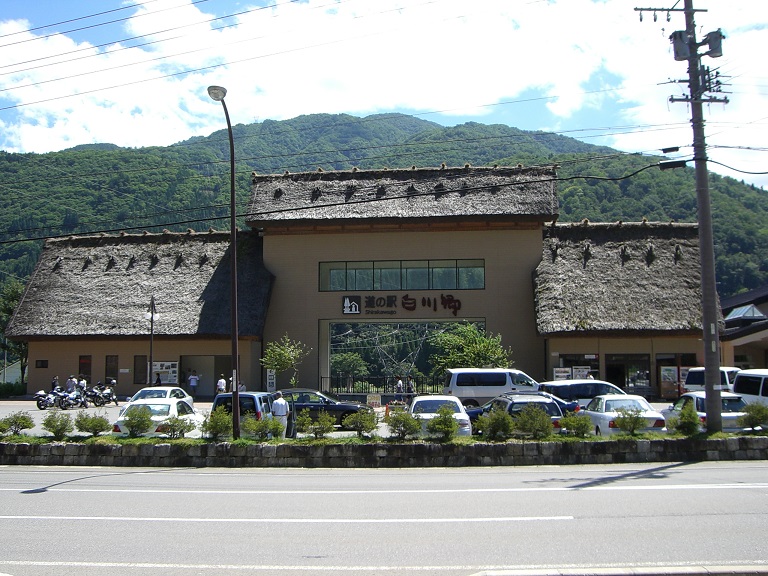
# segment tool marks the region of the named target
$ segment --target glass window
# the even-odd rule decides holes
[[[762,379],[758,376],[737,375],[733,391],[739,394],[759,395]]]
[[[402,264],[402,283],[403,289],[412,290],[424,290],[429,289],[429,266],[427,261],[404,261]]]
[[[466,260],[464,261],[458,261],[458,289],[484,289],[485,285],[484,270],[484,260]]]
[[[79,374],[84,376],[87,381],[91,381],[92,358],[91,355],[84,355],[79,357]]]
[[[117,380],[119,368],[118,367],[118,355],[107,355],[105,358],[105,381],[107,382],[111,379]]]
[[[346,262],[327,262],[325,263],[320,263],[320,291],[342,291],[346,290]]]
[[[398,261],[374,262],[374,290],[401,290],[401,281],[400,262]]]
[[[443,289],[453,289],[457,288],[457,272],[455,260],[442,260],[438,261],[430,261],[430,270],[431,288],[436,290]]]
[[[346,276],[347,280],[346,287],[347,290],[373,290],[373,262],[356,262],[347,264],[347,272]]]
[[[134,358],[133,379],[133,383],[137,385],[147,385],[147,375],[148,357],[145,355],[136,355]]]

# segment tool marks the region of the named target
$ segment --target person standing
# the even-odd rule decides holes
[[[199,383],[199,377],[195,369],[191,373],[188,378],[188,382],[190,387],[190,394],[194,400],[196,399],[197,387]]]
[[[161,386],[162,384],[161,376],[159,372],[156,372],[156,376],[155,383],[156,386]]]
[[[403,384],[402,377],[398,375],[395,390],[395,401],[400,402],[403,400]]]
[[[224,374],[220,374],[220,378],[217,382],[216,388],[216,392],[217,394],[224,393],[226,390],[226,380],[224,376]]]
[[[285,399],[282,397],[282,393],[279,391],[275,393],[272,408],[272,416],[282,424],[281,439],[285,439],[286,435],[288,420],[288,416],[290,412],[289,406]]]
[[[410,403],[413,398],[415,394],[415,388],[413,378],[409,375],[406,382],[406,403]]]

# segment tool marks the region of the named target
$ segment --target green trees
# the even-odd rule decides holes
[[[468,367],[481,367],[506,368],[512,365],[511,356],[513,351],[503,348],[500,335],[485,334],[474,323],[456,323],[449,326],[446,330],[435,333],[428,340],[434,351],[430,357],[433,376],[440,376],[447,368]]]
[[[305,345],[298,341],[290,340],[286,333],[278,342],[270,342],[266,345],[261,363],[267,369],[273,370],[278,374],[288,370],[292,368],[293,372],[290,381],[290,385],[294,387],[298,384],[298,366],[301,362],[309,353],[311,349],[307,349]]]

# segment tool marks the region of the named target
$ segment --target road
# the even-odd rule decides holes
[[[230,574],[296,576],[337,574],[466,576],[488,570],[529,569],[579,569],[735,565],[768,567],[764,541],[768,523],[768,462],[712,463],[555,467],[364,470],[252,469],[151,469],[40,467],[13,466],[0,468],[0,531],[2,538],[0,572],[17,576],[46,576],[75,573],[79,576],[156,574],[174,576]]]

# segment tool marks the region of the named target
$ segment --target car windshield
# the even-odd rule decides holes
[[[161,417],[168,416],[170,412],[170,404],[139,404],[134,407],[141,408],[145,407],[149,409],[153,417],[157,416]]]
[[[561,416],[561,412],[555,402],[516,402],[509,408],[510,414],[514,415],[518,414],[530,404],[532,404],[544,410],[549,416]]]
[[[637,399],[621,399],[617,400],[606,400],[606,412],[615,412],[620,409],[631,410],[639,410],[641,411],[650,410],[650,407],[645,403]]]
[[[167,390],[154,390],[148,389],[146,390],[141,390],[132,397],[132,401],[143,399],[167,398]]]
[[[741,397],[736,398],[722,398],[722,412],[743,412],[746,404]]]
[[[412,410],[413,413],[436,413],[439,408],[444,405],[448,405],[454,413],[459,413],[460,411],[458,403],[444,400],[419,400],[414,403]]]

